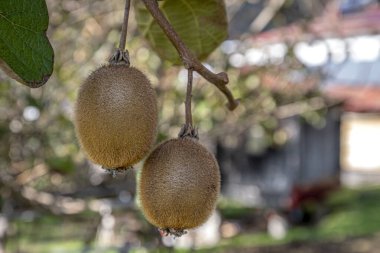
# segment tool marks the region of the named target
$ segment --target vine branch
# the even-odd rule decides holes
[[[233,110],[238,106],[239,102],[233,96],[230,90],[225,86],[229,83],[228,75],[224,72],[216,74],[206,68],[191,52],[184,43],[172,26],[161,11],[157,2],[157,0],[142,0],[145,5],[147,9],[166,35],[177,50],[184,65],[186,69],[191,69],[197,72],[207,80],[212,83],[225,95],[228,100],[228,109]]]

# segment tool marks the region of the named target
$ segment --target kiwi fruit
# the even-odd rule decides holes
[[[94,71],[84,82],[80,87],[75,109],[75,127],[77,136],[82,147],[90,160],[108,169],[127,168],[138,162],[148,154],[152,147],[156,138],[158,117],[156,95],[147,77],[140,71],[133,67],[129,67],[124,64],[110,64],[101,67]]]
[[[177,236],[183,234],[185,230],[197,227],[204,223],[212,213],[215,208],[216,203],[220,190],[220,171],[216,160],[212,154],[194,138],[186,137],[184,138],[172,139],[162,143],[149,155],[145,162],[140,176],[139,187],[139,192],[140,202],[143,213],[149,222],[156,226],[165,234],[171,234]]]

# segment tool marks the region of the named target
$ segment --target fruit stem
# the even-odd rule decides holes
[[[238,105],[239,101],[234,98],[230,90],[225,86],[229,83],[228,75],[224,72],[216,74],[207,69],[191,52],[184,43],[165,16],[161,11],[157,2],[157,0],[142,0],[148,10],[176,49],[180,56],[184,65],[186,69],[191,69],[198,72],[202,76],[211,83],[212,83],[225,95],[228,101],[228,105],[227,106],[230,110],[234,110]]]
[[[119,49],[124,52],[126,44],[126,40],[128,28],[128,23],[130,8],[130,1],[132,0],[126,0],[124,12],[124,20],[122,25],[122,29],[120,38]]]
[[[180,138],[189,137],[193,138],[198,139],[198,133],[197,129],[193,127],[192,112],[191,104],[192,98],[192,94],[193,74],[193,69],[189,68],[188,71],[188,76],[187,87],[185,105],[185,123],[181,129],[178,135]]]
[[[126,50],[126,40],[128,28],[128,23],[130,8],[130,1],[132,0],[126,0],[124,12],[124,21],[123,21],[121,34],[120,36],[119,47],[111,57],[109,60],[110,64],[125,64],[128,66],[130,65],[129,54],[128,50]]]
[[[187,88],[185,104],[185,112],[186,116],[185,117],[186,121],[186,125],[192,126],[193,125],[192,114],[191,104],[192,96],[192,91],[193,75],[193,71],[192,69],[188,69],[188,77]]]

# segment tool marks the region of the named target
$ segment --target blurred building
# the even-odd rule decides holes
[[[306,80],[305,76],[316,73],[321,76],[320,87],[326,97],[342,102],[343,110],[341,125],[340,162],[343,183],[354,185],[366,182],[380,183],[380,157],[378,153],[380,149],[380,10],[379,1],[371,0],[342,0],[340,1],[302,1],[292,1],[293,7],[288,9],[282,6],[287,1],[248,1],[232,14],[231,31],[231,40],[225,44],[225,52],[232,48],[236,49],[230,56],[230,64],[243,70],[249,70],[258,66],[272,66],[281,65],[287,56],[289,51],[293,49],[295,57],[309,69],[306,74],[299,71],[290,74],[291,79]],[[232,40],[239,35],[246,38],[243,43]],[[301,12],[295,10],[302,10],[303,15],[289,15],[289,11]],[[308,17],[312,22],[298,22]],[[281,20],[281,14],[287,18]],[[244,19],[239,19],[245,12]]]

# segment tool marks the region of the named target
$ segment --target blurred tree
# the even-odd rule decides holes
[[[134,197],[134,176],[132,172],[123,177],[113,180],[96,165],[90,164],[80,150],[75,137],[72,121],[73,113],[73,105],[79,85],[94,68],[105,63],[117,44],[123,13],[120,0],[101,1],[81,0],[56,1],[47,0],[50,22],[48,34],[55,52],[55,65],[53,74],[46,85],[38,89],[29,89],[14,84],[0,73],[0,227],[0,253],[8,234],[9,238],[15,237],[15,231],[10,229],[10,223],[18,218],[24,211],[29,210],[38,213],[48,213],[69,215],[95,210],[100,218],[102,209],[91,204],[94,199],[114,199],[118,204],[112,202],[111,207],[120,206],[123,211],[134,203],[120,201],[122,193]],[[284,62],[247,69],[234,66],[229,63],[230,55],[217,50],[207,60],[207,66],[218,72],[228,69],[232,92],[241,99],[241,105],[231,114],[224,105],[225,99],[218,90],[196,75],[193,94],[194,122],[199,128],[202,141],[212,143],[219,136],[234,138],[242,132],[255,126],[262,128],[265,133],[261,149],[282,144],[284,140],[275,137],[281,131],[276,121],[280,117],[286,117],[290,110],[284,110],[285,106],[293,104],[291,113],[303,114],[307,120],[316,124],[324,120],[319,112],[323,111],[326,102],[316,90],[320,76],[312,76],[304,66],[298,62],[290,49]],[[130,19],[128,47],[132,64],[145,72],[151,80],[158,95],[160,124],[158,142],[177,135],[184,121],[184,105],[187,73],[185,69],[175,67],[160,58],[147,44],[137,29],[137,25],[134,19]],[[234,5],[244,6],[244,1],[232,1],[227,7]],[[284,10],[278,14],[286,17],[288,12]],[[301,74],[301,79],[293,80]],[[94,235],[89,240],[94,240]]]

